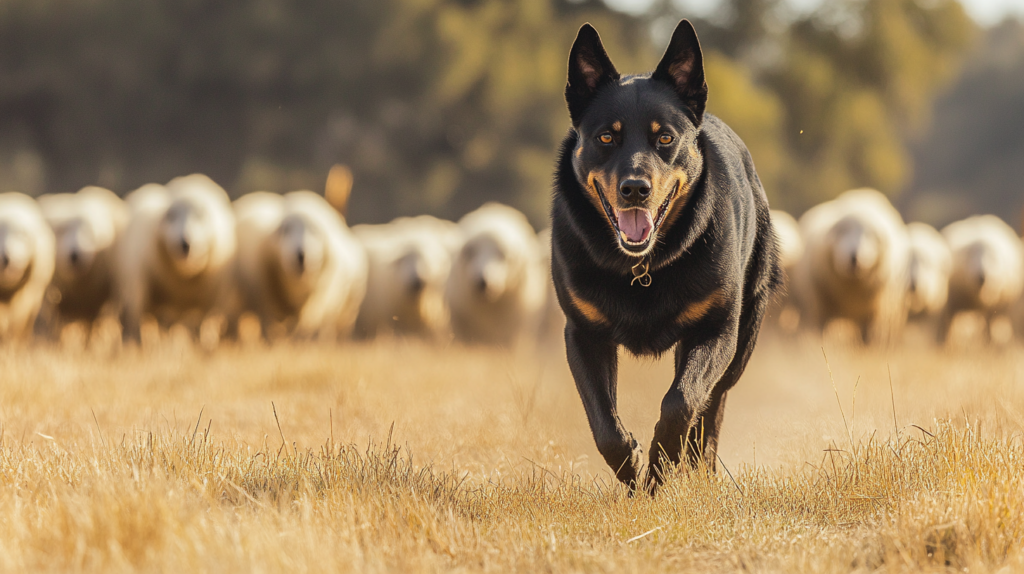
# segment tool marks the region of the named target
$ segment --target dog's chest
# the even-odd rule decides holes
[[[614,340],[636,354],[659,354],[668,350],[678,341],[688,336],[689,332],[712,319],[715,312],[726,304],[722,290],[716,286],[707,284],[703,281],[687,281],[677,273],[654,272],[650,276],[650,283],[646,286],[617,277],[597,285],[592,285],[596,308],[604,318]]]

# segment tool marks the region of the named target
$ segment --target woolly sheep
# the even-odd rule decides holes
[[[13,192],[0,194],[0,341],[11,342],[26,340],[31,337],[34,323],[42,305],[46,291],[54,272],[55,239],[35,200],[23,194]]]
[[[130,209],[129,222],[118,243],[118,294],[122,307],[123,337],[129,341],[138,341],[143,316],[152,315],[163,326],[181,322],[197,329],[206,318],[230,316],[235,305],[232,272],[236,249],[235,222],[229,198],[221,187],[204,175],[194,174],[173,179],[165,186],[150,184],[131,193],[126,199]]]
[[[906,320],[906,292],[909,255],[909,240],[901,217],[881,192],[869,189],[858,189],[843,193],[839,197],[808,210],[799,221],[806,251],[796,267],[793,281],[807,324],[823,331],[830,320],[840,318],[854,321],[864,342],[888,342],[899,332]]]
[[[779,261],[784,273],[784,287],[778,291],[776,297],[767,314],[770,319],[766,322],[765,326],[770,328],[777,324],[782,331],[792,333],[796,331],[799,326],[800,314],[795,298],[792,292],[792,280],[796,266],[801,259],[805,248],[799,225],[795,218],[788,213],[780,210],[771,210],[770,214],[779,245]]]
[[[551,228],[546,228],[538,233],[538,243],[541,254],[541,260],[545,273],[546,291],[544,308],[542,312],[538,341],[542,345],[547,345],[554,342],[562,343],[566,319],[565,315],[557,299],[551,269]]]
[[[245,305],[259,316],[264,335],[269,336],[279,330],[299,338],[333,339],[350,333],[366,291],[367,265],[365,253],[337,211],[322,197],[310,191],[296,191],[283,195],[261,192],[248,194],[235,202],[239,248],[237,262],[239,286]]]
[[[55,328],[64,323],[82,321],[90,324],[97,319],[104,307],[112,299],[116,259],[115,243],[127,224],[129,213],[127,205],[111,191],[97,187],[86,187],[75,193],[45,195],[38,198],[39,205],[56,238],[56,255],[55,270],[47,299],[53,302],[52,319]]]
[[[955,222],[941,230],[952,253],[952,271],[950,276],[948,300],[937,335],[940,341],[946,341],[953,320],[958,313],[965,311],[975,311],[980,313],[986,321],[985,337],[989,337],[994,318],[1004,318],[1020,298],[1024,287],[1024,247],[1013,229],[1001,219],[993,215],[979,215]]]
[[[453,264],[447,290],[447,300],[450,308],[453,332],[460,340],[499,345],[513,345],[523,334],[536,332],[546,297],[545,272],[536,234],[523,214],[513,208],[495,203],[489,203],[463,217],[459,223],[465,241]]]
[[[910,246],[910,254],[908,278],[908,310],[912,318],[937,317],[945,307],[947,301],[949,277],[952,269],[952,256],[944,237],[934,228],[919,221],[908,224],[907,229]]]
[[[449,315],[444,296],[453,257],[462,243],[458,226],[454,223],[425,215],[412,218],[399,218],[388,224],[354,226],[353,232],[366,250],[369,263],[369,275],[367,295],[360,310],[355,331],[364,338],[388,332],[416,335],[432,338],[443,337],[449,330]]]

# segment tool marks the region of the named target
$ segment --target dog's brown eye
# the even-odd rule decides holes
[[[608,144],[612,143],[613,139],[613,136],[609,133],[604,133],[599,136],[599,141],[604,144]]]
[[[662,134],[659,138],[658,142],[662,145],[667,145],[673,142],[674,138],[668,134]]]

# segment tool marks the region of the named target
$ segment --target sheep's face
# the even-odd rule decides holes
[[[293,281],[309,283],[316,280],[326,263],[327,249],[322,234],[304,218],[297,216],[287,216],[278,230],[278,239],[277,243],[278,255],[281,267],[286,276]]]
[[[870,227],[865,225],[855,217],[848,217],[839,221],[832,230],[832,265],[839,276],[844,278],[862,280],[870,278],[874,270],[878,266],[881,255],[881,248],[878,236]]]
[[[509,289],[512,282],[513,269],[508,256],[507,249],[492,237],[488,235],[481,235],[467,241],[462,250],[460,265],[464,270],[464,277],[469,283],[473,292],[486,301],[493,302],[501,298]]]
[[[88,274],[91,270],[97,254],[97,246],[93,229],[83,220],[76,220],[58,230],[56,246],[56,261],[55,274],[57,278],[65,282],[74,281]]]
[[[165,251],[178,273],[182,276],[188,278],[197,276],[205,270],[209,264],[214,247],[215,235],[213,227],[214,223],[208,212],[201,206],[191,201],[183,199],[173,202],[161,222],[160,229],[160,237]]]
[[[982,241],[978,241],[963,249],[963,255],[966,259],[963,264],[964,274],[964,279],[970,289],[977,293],[977,299],[982,305],[991,306],[998,302],[1001,295],[999,282],[992,279],[1001,273],[999,257],[991,247]]]
[[[449,274],[451,262],[446,251],[442,248],[440,252],[427,241],[422,241],[418,238],[409,242],[402,255],[393,262],[395,282],[400,290],[401,303],[396,307],[396,328],[411,332],[428,333],[441,328],[447,319],[444,297],[445,281]]]
[[[9,291],[16,289],[25,281],[30,270],[34,253],[34,248],[30,237],[20,229],[10,225],[0,224],[0,290]]]
[[[948,294],[948,283],[949,277],[948,266],[926,251],[919,249],[912,249],[910,255],[908,293],[909,312],[916,314],[937,312],[945,304]]]
[[[433,274],[428,261],[416,246],[411,246],[403,255],[394,262],[398,283],[406,294],[414,297],[423,292],[432,279]]]

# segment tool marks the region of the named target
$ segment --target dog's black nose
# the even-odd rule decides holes
[[[645,181],[638,179],[625,179],[620,185],[620,193],[623,198],[643,198],[648,196],[651,191],[650,185]]]

